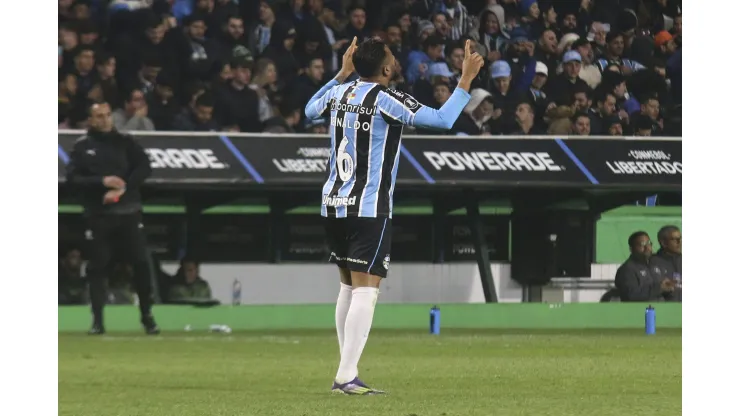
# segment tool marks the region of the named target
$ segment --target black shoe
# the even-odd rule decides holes
[[[149,315],[142,317],[141,322],[145,329],[146,335],[157,335],[161,332],[159,328],[154,320],[153,316]]]
[[[93,325],[87,334],[90,335],[104,335],[106,332],[104,326],[101,324],[93,324]]]

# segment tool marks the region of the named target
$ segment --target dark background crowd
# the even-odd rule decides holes
[[[276,132],[326,133],[327,120],[306,120],[302,110],[311,96],[340,69],[341,57],[355,35],[359,41],[375,36],[384,39],[397,58],[398,68],[391,87],[411,93],[422,103],[438,109],[449,97],[460,76],[465,40],[471,39],[487,63],[471,89],[471,100],[453,127],[452,134],[477,135],[535,135],[539,134],[681,136],[681,0],[288,0],[59,0],[59,128],[85,128],[89,102],[102,99],[112,104],[115,127],[120,130]],[[437,131],[416,131],[423,134],[451,134]]]

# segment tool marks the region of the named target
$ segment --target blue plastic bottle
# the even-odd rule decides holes
[[[436,335],[440,335],[440,329],[441,325],[440,321],[441,315],[440,310],[436,305],[431,308],[430,313],[430,334]]]
[[[648,335],[654,335],[656,332],[656,316],[654,308],[651,305],[646,308],[645,315],[645,333]]]

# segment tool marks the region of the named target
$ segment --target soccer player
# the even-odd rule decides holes
[[[388,47],[377,38],[367,40],[358,45],[355,37],[343,58],[342,67],[336,77],[320,89],[307,104],[305,114],[310,120],[330,115],[331,147],[328,178],[323,188],[321,210],[331,251],[330,260],[340,268],[340,289],[335,316],[341,359],[331,391],[354,395],[380,394],[384,392],[369,387],[358,378],[358,363],[370,332],[381,279],[387,275],[390,259],[391,227],[394,188],[399,163],[401,134],[404,125],[449,130],[468,102],[470,85],[484,63],[482,57],[472,52],[470,42],[466,43],[462,74],[457,87],[446,103],[438,110],[424,106],[410,95],[386,88],[394,75],[395,59]],[[355,70],[360,75],[358,80],[342,84]]]

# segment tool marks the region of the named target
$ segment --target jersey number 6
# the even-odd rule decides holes
[[[345,182],[349,181],[352,178],[354,170],[354,162],[351,155],[347,153],[346,148],[349,144],[349,140],[345,136],[339,145],[336,162],[338,174],[341,180]]]

